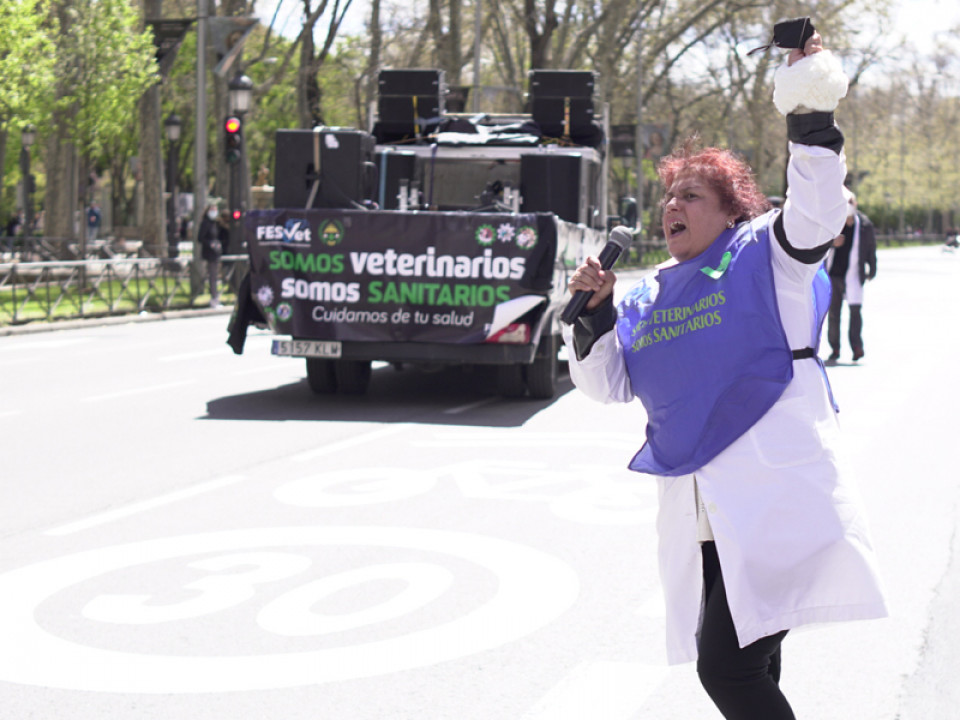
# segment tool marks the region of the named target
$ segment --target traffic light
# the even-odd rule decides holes
[[[225,158],[227,163],[231,164],[235,164],[239,162],[241,158],[243,141],[242,136],[242,122],[240,118],[236,116],[228,116],[224,122],[225,138]]]

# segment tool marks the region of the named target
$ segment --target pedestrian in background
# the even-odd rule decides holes
[[[843,136],[832,113],[848,86],[838,59],[824,51],[816,32],[775,74],[774,103],[787,120],[789,189],[783,211],[771,210],[749,167],[731,152],[717,148],[696,149],[690,142],[661,160],[657,170],[665,187],[662,225],[671,259],[641,280],[615,308],[612,298],[616,276],[592,256],[573,273],[568,289],[593,293],[582,317],[563,328],[573,382],[588,396],[605,403],[641,400],[646,412],[645,442],[628,467],[657,477],[659,504],[657,522],[660,574],[665,595],[668,662],[696,661],[701,685],[727,720],[794,720],[794,714],[780,687],[781,646],[790,629],[812,624],[883,617],[887,613],[864,514],[847,467],[832,397],[816,353],[831,288],[821,262],[845,221]]]
[[[876,277],[877,269],[875,228],[867,216],[858,209],[855,195],[844,187],[847,204],[847,219],[841,234],[834,239],[833,247],[826,260],[832,291],[827,323],[828,327],[828,342],[832,351],[827,360],[827,364],[835,364],[840,358],[841,313],[844,299],[849,309],[849,325],[848,336],[854,363],[864,356],[864,346],[862,338],[862,315],[863,293],[865,282]]]
[[[92,242],[96,240],[102,223],[102,215],[97,202],[93,201],[86,211],[86,225],[87,241]]]
[[[209,204],[198,230],[198,241],[200,246],[201,258],[207,263],[207,276],[211,294],[210,306],[216,308],[221,306],[219,292],[220,261],[229,239],[227,226],[221,217],[215,204]]]
[[[5,227],[7,237],[13,237],[19,234],[23,226],[23,212],[18,210],[14,213],[11,216]]]

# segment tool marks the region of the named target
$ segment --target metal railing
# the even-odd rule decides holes
[[[203,267],[196,277],[204,280],[191,282],[192,259],[124,258],[91,260],[0,263],[0,326],[33,322],[188,309],[208,305],[210,296]],[[248,266],[247,255],[229,255],[221,258],[219,284],[221,302],[231,305]]]

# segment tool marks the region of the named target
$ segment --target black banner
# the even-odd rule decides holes
[[[277,333],[305,339],[408,342],[479,343],[534,307],[544,303],[552,287],[557,245],[556,220],[552,214],[519,214],[329,210],[284,210],[253,211],[247,214],[245,228],[251,263],[251,294]]]

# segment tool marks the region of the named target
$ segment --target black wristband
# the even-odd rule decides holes
[[[843,135],[834,120],[834,112],[812,112],[808,113],[791,113],[787,115],[788,140],[801,144],[825,147],[839,154],[843,147],[844,141]]]
[[[588,356],[593,346],[600,337],[614,328],[617,316],[612,297],[608,297],[605,301],[592,311],[585,311],[577,319],[573,326],[574,347],[577,360],[582,360]]]

